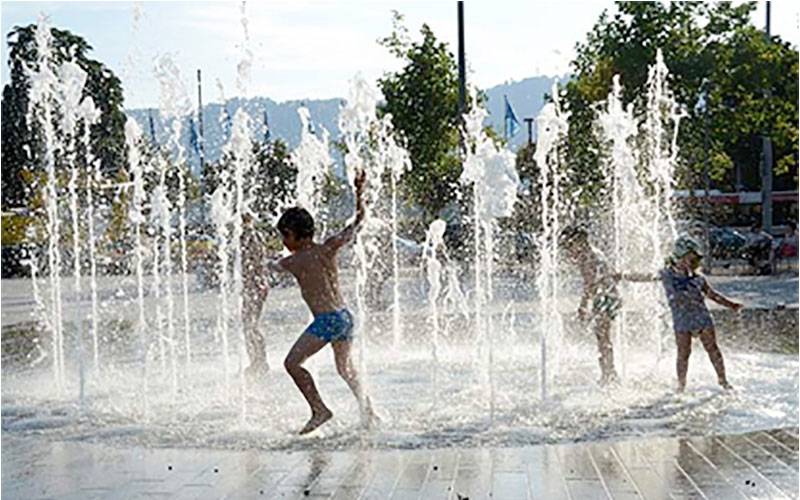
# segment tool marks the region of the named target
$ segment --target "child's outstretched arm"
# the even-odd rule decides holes
[[[365,216],[365,210],[363,200],[363,190],[366,177],[365,171],[362,170],[356,174],[355,182],[356,194],[356,216],[353,222],[351,223],[340,232],[332,236],[325,241],[324,245],[334,250],[338,250],[343,245],[352,241],[360,228]]]
[[[634,273],[618,273],[614,275],[617,280],[621,280],[633,282],[642,282],[659,281],[660,277],[656,274],[640,273],[632,272]]]
[[[291,257],[290,256],[279,259],[268,259],[266,263],[266,267],[271,271],[277,273],[290,272],[289,265]]]
[[[717,292],[709,285],[707,281],[704,281],[703,291],[708,298],[716,302],[737,312],[742,308],[742,304],[731,300]]]

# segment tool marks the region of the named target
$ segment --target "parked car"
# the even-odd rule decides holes
[[[746,242],[746,236],[735,230],[727,228],[717,227],[712,227],[709,234],[710,244],[710,255],[712,258],[727,259],[741,258]]]
[[[744,234],[731,228],[709,225],[707,257],[715,259],[729,259],[744,258],[743,251],[747,239]],[[705,230],[706,226],[704,221],[693,219],[682,219],[676,221],[676,227],[680,233],[684,233],[691,236],[704,246],[706,235]]]

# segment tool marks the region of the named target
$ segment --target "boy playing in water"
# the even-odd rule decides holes
[[[281,216],[277,227],[283,238],[283,244],[292,254],[268,265],[272,270],[290,272],[296,279],[300,287],[302,296],[314,316],[314,320],[293,345],[284,362],[284,366],[309,404],[312,416],[299,433],[305,435],[332,418],[332,412],[323,402],[311,375],[302,365],[304,361],[330,343],[333,348],[337,370],[358,400],[362,415],[370,424],[378,420],[371,407],[370,399],[363,394],[363,388],[351,358],[353,319],[342,298],[338,279],[337,254],[341,247],[353,240],[365,216],[365,211],[362,198],[365,175],[363,171],[356,174],[356,216],[354,221],[340,232],[320,244],[313,241],[314,223],[312,216],[304,209],[297,207],[289,209]]]
[[[742,305],[726,298],[711,288],[704,276],[697,273],[702,257],[698,243],[688,236],[681,236],[676,240],[672,256],[668,259],[666,267],[660,271],[658,277],[638,274],[624,274],[621,278],[633,281],[647,281],[660,279],[664,287],[668,303],[671,310],[677,347],[677,362],[678,392],[682,392],[685,388],[692,338],[699,337],[717,374],[719,384],[725,389],[732,389],[726,377],[722,354],[716,342],[715,330],[712,318],[704,301],[704,296],[737,312],[741,309]]]
[[[621,307],[621,302],[617,289],[617,280],[612,273],[604,257],[599,250],[590,245],[586,231],[574,226],[563,229],[560,235],[560,242],[569,257],[577,266],[583,280],[583,291],[577,315],[581,321],[591,321],[598,345],[601,374],[600,385],[616,382],[618,378],[614,365],[612,344],[610,338],[610,331],[613,321]]]
[[[266,243],[261,233],[255,228],[253,215],[247,212],[243,217],[243,230],[241,238],[243,279],[242,310],[242,318],[246,343],[246,348],[250,363],[245,372],[249,377],[262,375],[269,370],[266,354],[265,340],[258,323],[269,289],[265,264]]]

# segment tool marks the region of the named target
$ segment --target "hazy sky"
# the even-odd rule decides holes
[[[429,24],[438,38],[457,51],[456,1],[341,1],[261,0],[244,5],[249,37],[247,45],[253,53],[252,69],[247,94],[266,96],[278,101],[309,98],[347,97],[348,81],[359,72],[371,82],[384,72],[399,69],[399,62],[375,41],[391,32],[391,11],[395,9],[403,13],[412,38],[418,39],[421,23]],[[202,69],[204,101],[220,101],[217,79],[223,86],[225,98],[241,94],[235,83],[245,35],[242,20],[242,2],[5,2],[0,3],[0,22],[4,36],[13,26],[35,23],[40,12],[50,16],[51,24],[83,36],[94,49],[89,56],[106,63],[123,81],[126,108],[157,106],[159,87],[153,75],[154,60],[166,54],[172,57],[180,69],[182,78],[194,97],[196,69]],[[539,75],[565,74],[577,41],[583,41],[603,9],[614,7],[610,1],[471,0],[465,3],[466,47],[470,82],[484,88],[509,80]],[[772,32],[798,45],[798,9],[791,0],[772,1]],[[3,43],[2,83],[8,81],[7,46]],[[764,25],[764,7],[761,3],[753,21],[759,26]]]

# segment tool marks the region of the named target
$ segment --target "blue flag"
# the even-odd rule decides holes
[[[148,114],[150,132],[151,136],[151,141],[153,146],[156,146],[156,140],[154,123],[152,114],[152,110],[150,110]]]
[[[264,139],[265,143],[270,141],[271,134],[268,122],[268,117],[266,109],[264,111]]]
[[[223,134],[226,141],[229,138],[232,126],[231,117],[227,109],[227,104],[224,104],[222,108],[222,122]]]
[[[196,129],[194,120],[190,117],[189,122],[190,120],[190,134],[189,139],[190,145],[193,150],[195,154],[199,154],[198,134]]]
[[[504,134],[506,139],[515,135],[519,129],[520,125],[510,104],[506,96],[504,95],[505,108],[504,127]]]

